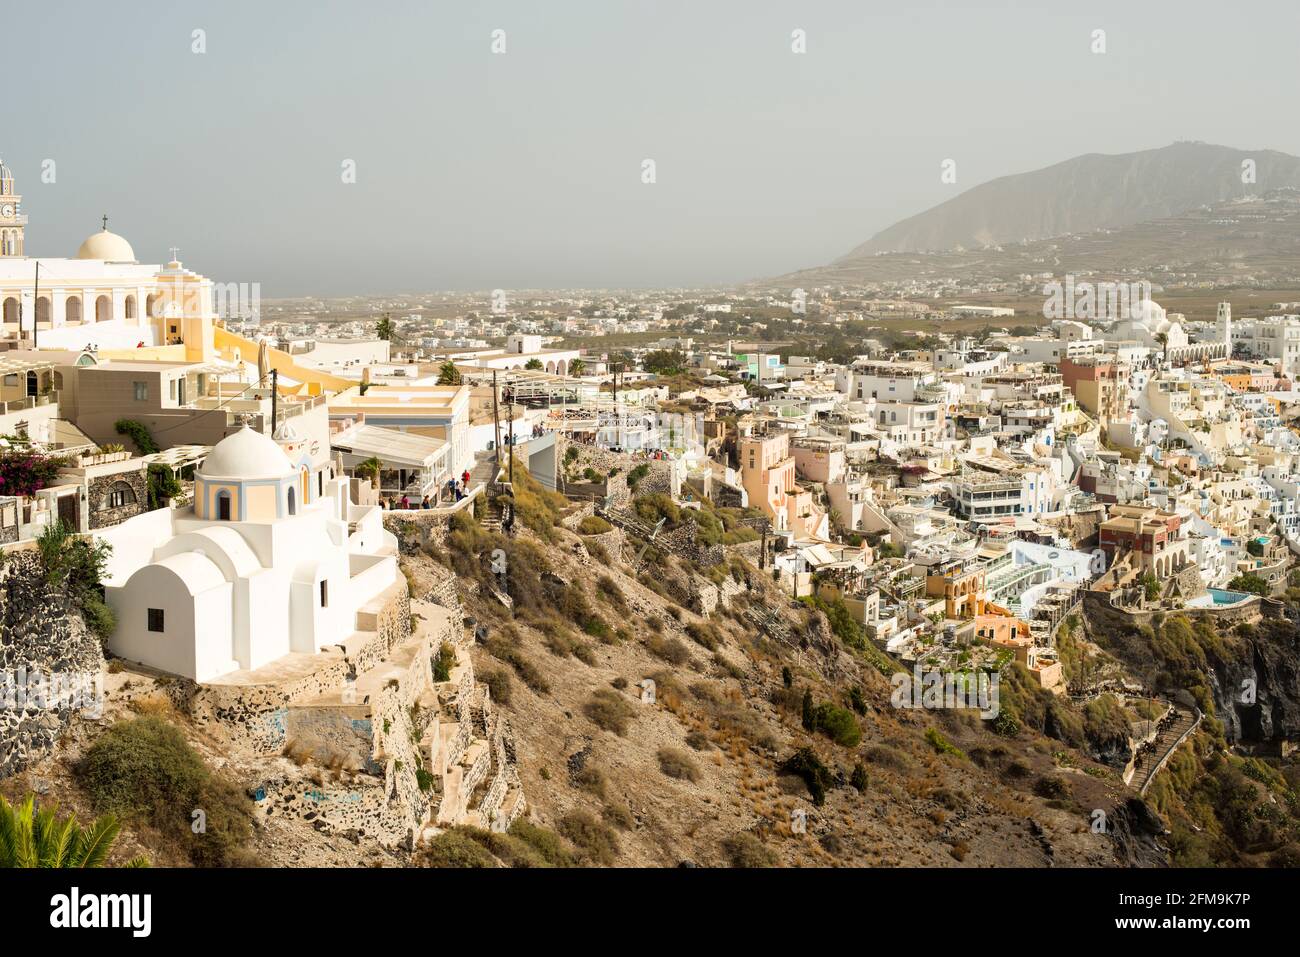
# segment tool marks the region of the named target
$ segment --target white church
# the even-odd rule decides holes
[[[287,425],[273,439],[246,427],[217,443],[196,472],[193,507],[149,511],[95,534],[113,547],[105,580],[106,599],[118,619],[109,646],[114,655],[203,683],[262,667],[294,653],[311,653],[346,640],[356,629],[356,613],[399,580],[396,538],[383,528],[380,507],[351,504],[349,478],[334,475],[331,464],[314,466],[301,441]]]
[[[107,216],[102,219],[102,228],[85,239],[74,258],[30,256],[27,247],[26,229],[28,222],[11,170],[0,159],[0,336],[9,339],[37,338],[40,348],[79,349],[91,343],[102,348],[119,349],[185,343],[189,360],[211,359],[211,319],[203,305],[213,302],[213,282],[182,267],[175,259],[165,265],[140,263],[129,241],[107,229]]]

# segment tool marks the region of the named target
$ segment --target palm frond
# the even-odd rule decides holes
[[[81,831],[75,852],[72,857],[71,866],[94,868],[103,866],[111,849],[113,842],[120,830],[120,823],[111,815],[105,815],[97,819]]]
[[[17,866],[18,840],[18,824],[15,809],[4,797],[0,795],[0,868],[11,868]]]
[[[26,868],[37,867],[36,849],[33,831],[34,795],[30,793],[25,800],[17,809],[16,814],[14,867]]]
[[[71,866],[69,862],[81,831],[75,814],[70,814],[68,818],[58,824],[50,840],[47,848],[42,850],[42,866],[57,868],[65,868]]]

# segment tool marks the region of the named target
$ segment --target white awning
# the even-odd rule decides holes
[[[331,437],[331,447],[335,450],[355,456],[361,459],[378,458],[385,466],[401,468],[436,468],[440,460],[445,459],[449,451],[448,443],[442,439],[375,426],[362,425],[355,426]]]

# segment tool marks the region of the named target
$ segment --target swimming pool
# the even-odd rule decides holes
[[[1208,608],[1212,607],[1217,608],[1235,605],[1243,602],[1255,596],[1251,594],[1221,589],[1209,588],[1206,595],[1199,596],[1188,603],[1188,607]]]

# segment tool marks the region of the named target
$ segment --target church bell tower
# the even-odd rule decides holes
[[[0,160],[0,257],[20,257],[24,255],[24,230],[28,218],[21,213],[21,196],[15,194],[12,172]]]

